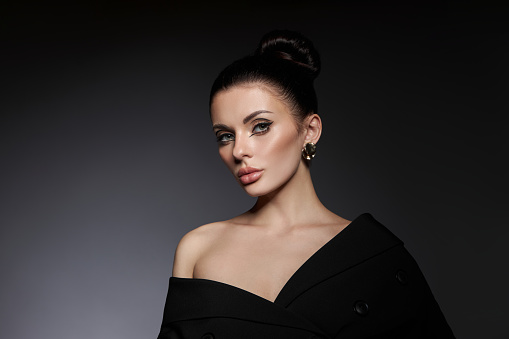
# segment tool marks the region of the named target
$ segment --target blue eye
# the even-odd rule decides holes
[[[217,142],[224,144],[228,143],[229,141],[233,141],[234,139],[234,138],[233,134],[229,133],[224,133],[218,136],[217,137]]]

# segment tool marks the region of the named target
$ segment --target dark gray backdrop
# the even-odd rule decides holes
[[[418,5],[356,1],[334,4],[324,1],[309,5],[304,1],[254,1],[225,5],[196,2],[186,5],[156,0],[115,5],[97,1],[60,5],[20,3],[2,6],[2,61],[0,215],[1,288],[0,293],[0,338],[153,339],[158,333],[175,246],[182,235],[201,224],[232,217],[248,209],[255,201],[243,193],[220,161],[208,116],[208,92],[215,75],[229,62],[252,51],[263,33],[275,28],[297,29],[312,39],[322,56],[323,70],[316,83],[324,129],[312,168],[316,190],[327,208],[348,219],[368,211],[400,237],[420,265],[457,338],[508,338],[509,299],[507,265],[509,232],[507,228],[507,131],[508,51],[505,8],[481,6],[471,2]]]

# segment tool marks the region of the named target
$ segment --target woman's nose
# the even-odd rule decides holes
[[[237,134],[235,138],[233,150],[233,156],[238,160],[242,160],[242,158],[247,157],[251,157],[252,155],[252,149],[250,141],[249,135],[245,134],[246,135],[241,135]]]

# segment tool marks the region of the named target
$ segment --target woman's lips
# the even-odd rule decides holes
[[[258,169],[252,168],[243,168],[239,170],[238,175],[241,182],[245,185],[250,184],[256,181],[260,178],[263,173],[263,171]]]

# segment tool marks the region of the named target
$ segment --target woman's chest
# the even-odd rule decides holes
[[[320,248],[327,242],[328,238],[322,237],[303,237],[295,236],[291,237],[272,239],[252,239],[252,241],[232,238],[219,242],[204,253],[195,264],[194,273],[194,278],[208,279],[225,283],[243,289],[273,302],[287,282],[298,269]]]

